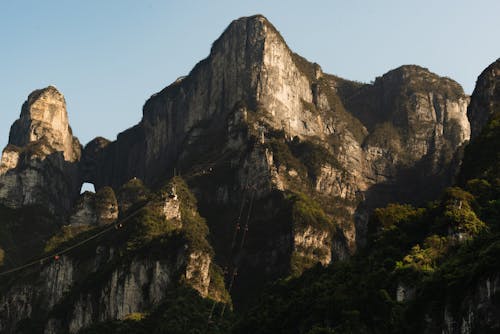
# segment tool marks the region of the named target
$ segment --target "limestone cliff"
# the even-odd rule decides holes
[[[200,283],[203,288],[202,293],[206,297],[210,282],[209,269],[210,261],[206,262],[198,271],[193,271],[193,261],[197,254],[185,253],[182,246],[160,259],[153,259],[143,256],[135,256],[125,261],[120,256],[117,249],[102,247],[96,248],[94,258],[83,260],[78,258],[63,256],[57,261],[52,261],[41,268],[36,283],[14,283],[7,293],[2,293],[0,300],[0,332],[5,333],[15,332],[20,320],[39,318],[43,319],[44,333],[76,333],[82,328],[97,322],[113,319],[124,319],[130,314],[144,312],[158,305],[170,289],[174,289],[180,273],[185,275],[188,280],[193,280],[193,274],[204,275],[204,280]]]
[[[359,118],[370,131],[362,145],[366,167],[361,183],[366,185],[363,202],[357,212],[363,217],[374,208],[384,206],[388,203],[395,202],[419,204],[439,195],[440,191],[453,182],[460,163],[461,150],[470,137],[470,127],[466,112],[469,100],[458,83],[448,78],[440,77],[424,68],[412,65],[397,68],[376,79],[373,84],[345,88],[346,82],[332,76],[332,81],[349,111]],[[357,229],[363,230],[363,219]]]
[[[113,189],[108,187],[100,188],[97,193],[86,192],[82,193],[74,206],[70,216],[69,221],[72,226],[82,226],[105,225],[115,222],[118,217],[118,204]]]
[[[197,239],[186,247],[176,239],[165,240],[161,247],[171,247],[168,254],[151,250],[158,258],[150,259],[136,252],[116,266],[112,247],[103,251],[113,269],[65,258],[59,264],[65,266],[63,278],[51,276],[57,291],[46,294],[62,297],[64,291],[71,291],[70,310],[64,314],[66,320],[55,317],[46,324],[48,334],[62,328],[72,332],[93,322],[116,318],[122,319],[126,314],[150,309],[170,282],[180,277],[203,296],[210,294],[214,261],[239,273],[232,290],[235,303],[244,303],[268,281],[298,273],[319,263],[323,265],[351,256],[365,240],[367,218],[373,208],[392,202],[406,201],[419,202],[431,199],[452,181],[460,161],[460,151],[471,135],[466,106],[470,100],[457,83],[417,66],[403,66],[377,78],[373,84],[361,84],[324,73],[319,65],[311,63],[291,51],[277,30],[263,17],[258,15],[235,20],[214,43],[208,57],[196,65],[188,75],[179,79],[147,100],[139,124],[123,132],[112,142],[100,137],[87,144],[80,160],[80,147],[68,126],[64,98],[52,87],[30,94],[19,120],[12,126],[10,144],[4,151],[0,173],[0,197],[3,203],[17,207],[29,204],[41,204],[52,209],[70,213],[69,223],[74,227],[105,225],[147,203],[160,189],[170,177],[180,174],[193,190],[188,206],[182,204],[182,187],[169,187],[160,201],[155,200],[153,213],[144,214],[126,244],[135,250],[145,242],[150,246],[163,235],[175,235]],[[9,332],[20,319],[33,316],[23,302],[46,302],[45,290],[34,284],[12,286],[2,303],[3,307],[17,310],[0,319],[0,324]],[[93,291],[68,287],[85,281],[102,271],[106,274]],[[84,194],[74,207],[81,182],[93,182],[98,194]],[[114,196],[105,201],[98,200],[100,189],[107,189]],[[47,304],[45,311],[60,303],[60,299]]]
[[[235,20],[213,45],[209,57],[199,63],[189,74],[153,96],[145,103],[142,122],[118,136],[117,140],[111,143],[98,139],[86,146],[83,166],[85,181],[94,182],[98,188],[105,185],[117,188],[126,180],[135,177],[144,180],[147,185],[153,185],[176,171],[182,173],[196,190],[203,208],[214,203],[223,206],[240,204],[245,187],[251,186],[255,188],[257,198],[266,198],[273,190],[303,192],[332,204],[325,206],[326,212],[339,228],[332,258],[340,258],[356,249],[356,244],[364,240],[366,219],[371,209],[393,201],[409,200],[420,202],[431,198],[451,182],[459,162],[458,150],[470,137],[470,129],[466,113],[468,98],[458,84],[450,79],[440,77],[419,66],[403,66],[386,74],[369,85],[359,84],[323,73],[319,65],[310,63],[290,50],[277,30],[262,15]]]
[[[478,78],[476,84],[474,91],[471,97],[471,103],[468,109],[468,116],[471,123],[472,137],[477,137],[480,133],[481,129],[485,126],[492,114],[500,110],[500,59],[498,59],[485,69]]]
[[[17,208],[28,205],[41,205],[55,212],[63,213],[69,210],[80,190],[80,184],[77,164],[81,155],[81,147],[79,141],[74,137],[69,126],[65,100],[62,94],[52,86],[32,92],[23,106],[20,117],[11,127],[8,146],[3,151],[0,169],[0,201],[9,207]]]
[[[438,313],[434,312],[427,315],[426,333],[435,333],[437,328],[441,327],[443,333],[454,334],[467,334],[487,332],[495,332],[500,330],[500,320],[499,322],[500,310],[496,302],[499,296],[500,282],[498,275],[494,275],[483,279],[470,288],[466,296],[458,302],[453,300],[453,296],[449,296],[450,301],[446,303],[444,308]]]
[[[67,231],[85,226],[86,236],[100,232],[102,237],[80,245],[75,251],[49,259],[45,259],[25,272],[16,273],[11,277],[3,278],[0,296],[0,333],[13,333],[31,328],[35,331],[46,333],[75,333],[95,323],[117,319],[122,320],[135,314],[144,314],[159,306],[169,293],[183,284],[195,290],[203,297],[209,297],[215,300],[229,302],[227,294],[221,282],[220,271],[213,261],[213,252],[206,239],[206,228],[202,219],[197,212],[193,197],[182,181],[178,179],[171,181],[167,192],[146,198],[148,204],[137,209],[137,205],[144,195],[144,189],[134,180],[123,186],[129,195],[136,191],[130,211],[121,213],[122,219],[113,227],[94,226],[106,223],[117,216],[117,204],[112,190],[104,188],[96,193],[83,193],[70,218],[71,225],[64,227],[61,232],[49,241],[46,248],[55,254],[82,239],[81,235],[71,236]],[[175,209],[170,205],[175,200]]]

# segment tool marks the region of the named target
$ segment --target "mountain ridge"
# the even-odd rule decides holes
[[[415,65],[402,66],[377,78],[373,84],[361,84],[323,73],[321,67],[292,52],[276,28],[261,15],[234,20],[214,43],[208,57],[198,63],[189,74],[153,95],[144,103],[142,121],[118,135],[114,142],[98,137],[86,144],[80,157],[69,168],[60,163],[50,179],[63,182],[66,171],[71,171],[73,194],[84,181],[94,183],[97,195],[65,196],[65,207],[57,207],[63,195],[59,190],[50,190],[57,226],[65,225],[48,244],[70,243],[89,232],[98,231],[142,204],[152,203],[142,209],[118,244],[95,245],[97,254],[90,247],[82,267],[70,253],[61,262],[42,265],[40,275],[60,284],[51,292],[44,286],[12,284],[11,295],[0,301],[0,309],[12,308],[17,312],[14,316],[0,319],[0,327],[13,331],[22,319],[39,315],[48,334],[63,329],[73,333],[97,321],[119,319],[157,307],[168,290],[180,282],[219,302],[232,304],[243,309],[267,283],[283,277],[296,276],[318,264],[326,266],[349,258],[367,242],[369,217],[375,208],[394,202],[420,203],[434,198],[454,181],[470,131],[467,115],[468,97],[457,83]],[[23,167],[9,157],[11,150],[5,149],[0,176],[0,201],[8,206],[13,196],[2,191],[11,178],[24,181]],[[178,254],[177,259],[146,261],[140,250],[158,248]],[[54,299],[39,310],[25,310],[19,303],[24,299],[43,306],[44,294],[52,294]],[[106,273],[95,290],[80,289],[80,285],[87,286],[102,269]],[[33,179],[36,188],[45,183],[44,164]],[[56,139],[47,143],[60,157],[61,149]],[[46,206],[44,196],[35,196],[33,203]],[[148,294],[139,294],[139,284],[150,287]],[[113,291],[121,298],[113,299],[108,292]],[[38,164],[38,155],[29,158]],[[22,210],[23,203],[14,207]],[[66,292],[72,299],[63,298]],[[97,316],[103,309],[105,316]]]

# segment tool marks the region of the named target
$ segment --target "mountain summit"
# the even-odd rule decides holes
[[[42,205],[55,212],[67,212],[71,207],[78,196],[80,189],[79,176],[77,164],[81,156],[81,146],[77,138],[73,136],[72,131],[69,125],[64,96],[54,86],[49,86],[43,89],[36,90],[30,94],[22,107],[20,118],[11,127],[8,146],[3,151],[0,169],[0,201],[14,208],[32,205]]]

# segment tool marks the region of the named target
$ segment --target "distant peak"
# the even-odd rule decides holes
[[[458,97],[464,96],[465,94],[460,84],[453,80],[447,77],[439,75],[430,71],[429,69],[418,65],[403,65],[386,73],[381,78],[377,78],[376,82],[384,81],[385,83],[390,82],[397,84],[409,85],[418,90],[429,90],[440,91],[448,95]]]
[[[43,97],[46,96],[55,97],[60,99],[64,99],[64,95],[53,85],[52,85],[47,86],[47,87],[35,90],[29,94],[28,99],[28,103],[31,104]]]
[[[497,60],[492,63],[480,74],[479,78],[483,78],[489,76],[500,76],[500,58],[497,59]]]
[[[98,136],[90,141],[90,142],[86,144],[85,149],[86,150],[91,150],[100,149],[104,147],[105,147],[111,143],[111,141],[103,137]]]
[[[257,21],[270,24],[269,20],[263,15],[261,14],[254,14],[256,15],[248,16],[244,16],[237,19],[232,22],[232,23],[237,22],[250,22]]]
[[[280,33],[266,17],[260,14],[249,16],[241,17],[231,22],[219,38],[214,42],[213,47],[218,47],[222,42],[228,38],[235,39],[264,39],[269,32],[276,34],[281,41],[286,44]]]
[[[429,74],[434,74],[427,68],[417,65],[411,64],[407,64],[398,67],[388,72],[384,75],[403,75],[401,76],[416,74],[422,73]]]
[[[221,37],[227,34],[232,32],[242,30],[240,29],[248,30],[251,28],[261,30],[266,26],[271,25],[271,23],[264,16],[260,15],[252,15],[254,16],[241,17],[237,19],[232,21],[228,26],[224,32]]]

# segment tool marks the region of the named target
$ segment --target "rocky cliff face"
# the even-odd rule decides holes
[[[41,204],[55,211],[70,212],[70,224],[92,226],[109,224],[122,214],[148,201],[150,195],[143,185],[157,190],[173,175],[180,174],[194,191],[202,216],[206,217],[218,264],[238,269],[240,276],[235,283],[236,303],[245,299],[244,293],[256,291],[267,281],[293,273],[298,274],[317,263],[325,265],[352,254],[365,239],[367,218],[372,208],[399,201],[419,202],[430,199],[451,183],[460,161],[460,150],[471,134],[466,109],[469,99],[457,83],[417,66],[403,66],[384,75],[371,84],[356,83],[324,73],[320,67],[293,53],[275,28],[261,15],[235,20],[213,45],[209,57],[197,64],[190,73],[151,97],[144,104],[142,122],[120,134],[114,142],[99,137],[87,144],[80,160],[80,147],[68,126],[64,98],[53,86],[33,93],[23,107],[21,118],[12,126],[10,144],[4,151],[0,173],[0,199],[7,205],[18,207],[29,204]],[[72,332],[94,321],[123,317],[127,314],[147,309],[154,305],[154,294],[168,285],[174,272],[181,270],[186,281],[204,297],[209,293],[213,258],[205,237],[198,243],[205,246],[185,253],[180,246],[172,251],[180,256],[168,264],[139,257],[119,268],[98,285],[97,291],[80,291],[70,303],[72,309],[68,323],[54,317],[45,328],[50,333],[62,327]],[[173,187],[153,215],[142,217],[150,224],[144,227],[150,238],[172,231],[187,230],[187,235],[208,231],[193,207],[183,208]],[[11,306],[6,298],[3,303],[5,309],[14,307],[16,311],[3,320],[4,329],[32,313],[19,303]],[[42,300],[32,286],[17,286],[9,291],[14,300]],[[82,182],[89,182],[113,195],[101,197],[102,193],[84,194],[72,209]],[[64,277],[86,277],[104,269],[96,267],[78,275],[72,263],[66,268]],[[65,286],[62,282],[55,296],[62,296]],[[161,215],[162,223],[154,224],[157,214]],[[139,295],[139,287],[149,290]]]
[[[97,247],[94,261],[81,261],[65,256],[42,267],[36,284],[17,283],[13,285],[9,291],[0,298],[0,330],[4,333],[14,332],[20,320],[34,318],[48,318],[43,324],[45,328],[44,333],[76,333],[82,328],[97,322],[113,319],[123,319],[130,314],[143,312],[159,304],[178,279],[180,271],[189,280],[193,280],[194,273],[204,278],[197,285],[201,290],[202,295],[207,296],[210,282],[209,269],[210,261],[202,261],[202,264],[196,262],[199,254],[189,254],[180,250],[160,260],[143,257],[135,257],[111,270],[105,268],[117,260],[116,250],[103,247]],[[100,273],[104,274],[98,281]]]
[[[443,333],[455,334],[456,333],[467,334],[485,332],[494,332],[500,330],[500,320],[499,322],[500,310],[496,304],[500,289],[500,280],[498,276],[495,276],[482,279],[458,305],[448,303],[439,318],[432,320],[443,323]],[[435,333],[434,327],[435,323],[431,322],[428,325],[428,333]]]
[[[217,281],[221,279],[212,258],[212,251],[200,230],[203,226],[192,227],[192,218],[199,218],[195,204],[189,202],[189,197],[184,189],[182,195],[177,197],[174,184],[166,196],[149,199],[149,204],[138,211],[122,212],[122,219],[115,225],[105,230],[95,225],[101,225],[118,216],[116,199],[111,188],[103,188],[95,194],[86,192],[80,198],[70,218],[70,224],[64,230],[83,226],[95,234],[95,227],[103,236],[97,240],[84,243],[73,252],[41,261],[37,266],[9,281],[3,281],[0,302],[0,332],[5,333],[31,331],[47,333],[75,333],[95,323],[115,319],[123,320],[135,314],[142,314],[160,305],[169,293],[183,283],[195,290],[203,297],[209,297],[218,301],[229,301],[224,289]],[[137,206],[145,191],[133,179],[122,192],[127,191],[130,196],[135,191],[136,195],[131,204]],[[57,235],[50,244],[53,252],[63,249],[67,242]],[[165,206],[170,209],[165,213]],[[182,219],[181,210],[185,213]]]
[[[9,137],[9,144],[22,147],[45,139],[50,148],[57,152],[63,152],[65,161],[74,162],[79,160],[81,152],[79,142],[73,137],[71,129],[69,125],[64,96],[53,86],[48,86],[47,88],[36,90],[30,94],[27,100],[23,105],[20,117],[12,126]]]
[[[500,108],[500,58],[484,70],[478,78],[476,84],[474,91],[471,98],[471,103],[468,110],[468,116],[471,123],[472,137],[478,136],[481,130],[486,124],[493,113],[498,112]]]
[[[470,137],[470,127],[467,116],[467,108],[469,99],[458,84],[451,79],[440,77],[419,66],[410,65],[398,68],[376,79],[373,84],[345,89],[346,82],[332,78],[348,110],[358,117],[369,130],[369,134],[365,138],[362,145],[366,167],[361,183],[366,185],[364,195],[365,200],[358,209],[358,213],[363,217],[374,208],[383,206],[391,202],[400,202],[418,204],[437,196],[441,190],[452,183],[458,171],[461,150]],[[357,229],[364,230],[363,219]]]
[[[333,204],[325,210],[341,228],[344,250],[336,253],[353,253],[357,243],[364,241],[366,218],[371,209],[393,201],[419,202],[430,198],[451,182],[458,165],[457,151],[470,137],[470,128],[466,113],[468,98],[456,82],[436,75],[419,66],[403,66],[379,78],[371,85],[358,84],[323,73],[318,64],[312,64],[291,51],[275,28],[262,15],[235,20],[214,44],[209,57],[198,64],[187,77],[182,78],[149,99],[144,106],[143,120],[136,126],[119,135],[117,141],[110,143],[97,139],[86,147],[84,157],[85,180],[100,186],[107,185],[117,187],[130,178],[137,177],[152,185],[177,170],[197,189],[202,205],[216,199],[219,205],[240,204],[242,191],[249,185],[257,188],[257,198],[267,197],[273,190],[306,192]],[[209,187],[201,179],[215,181],[218,171],[223,169],[235,177]],[[314,144],[313,152],[307,152],[306,143]]]
[[[80,158],[81,150],[79,142],[73,135],[68,123],[66,104],[63,96],[53,85],[44,89],[33,91],[23,105],[20,118],[12,125],[9,138],[9,144],[3,151],[0,169],[0,201],[9,207],[17,208],[28,205],[41,205],[55,212],[67,212],[70,208],[79,192],[80,184],[77,164]]]
[[[86,192],[82,193],[74,206],[70,216],[69,221],[72,226],[82,226],[105,225],[115,222],[118,218],[118,203],[113,189],[108,187],[100,188],[97,193]]]

